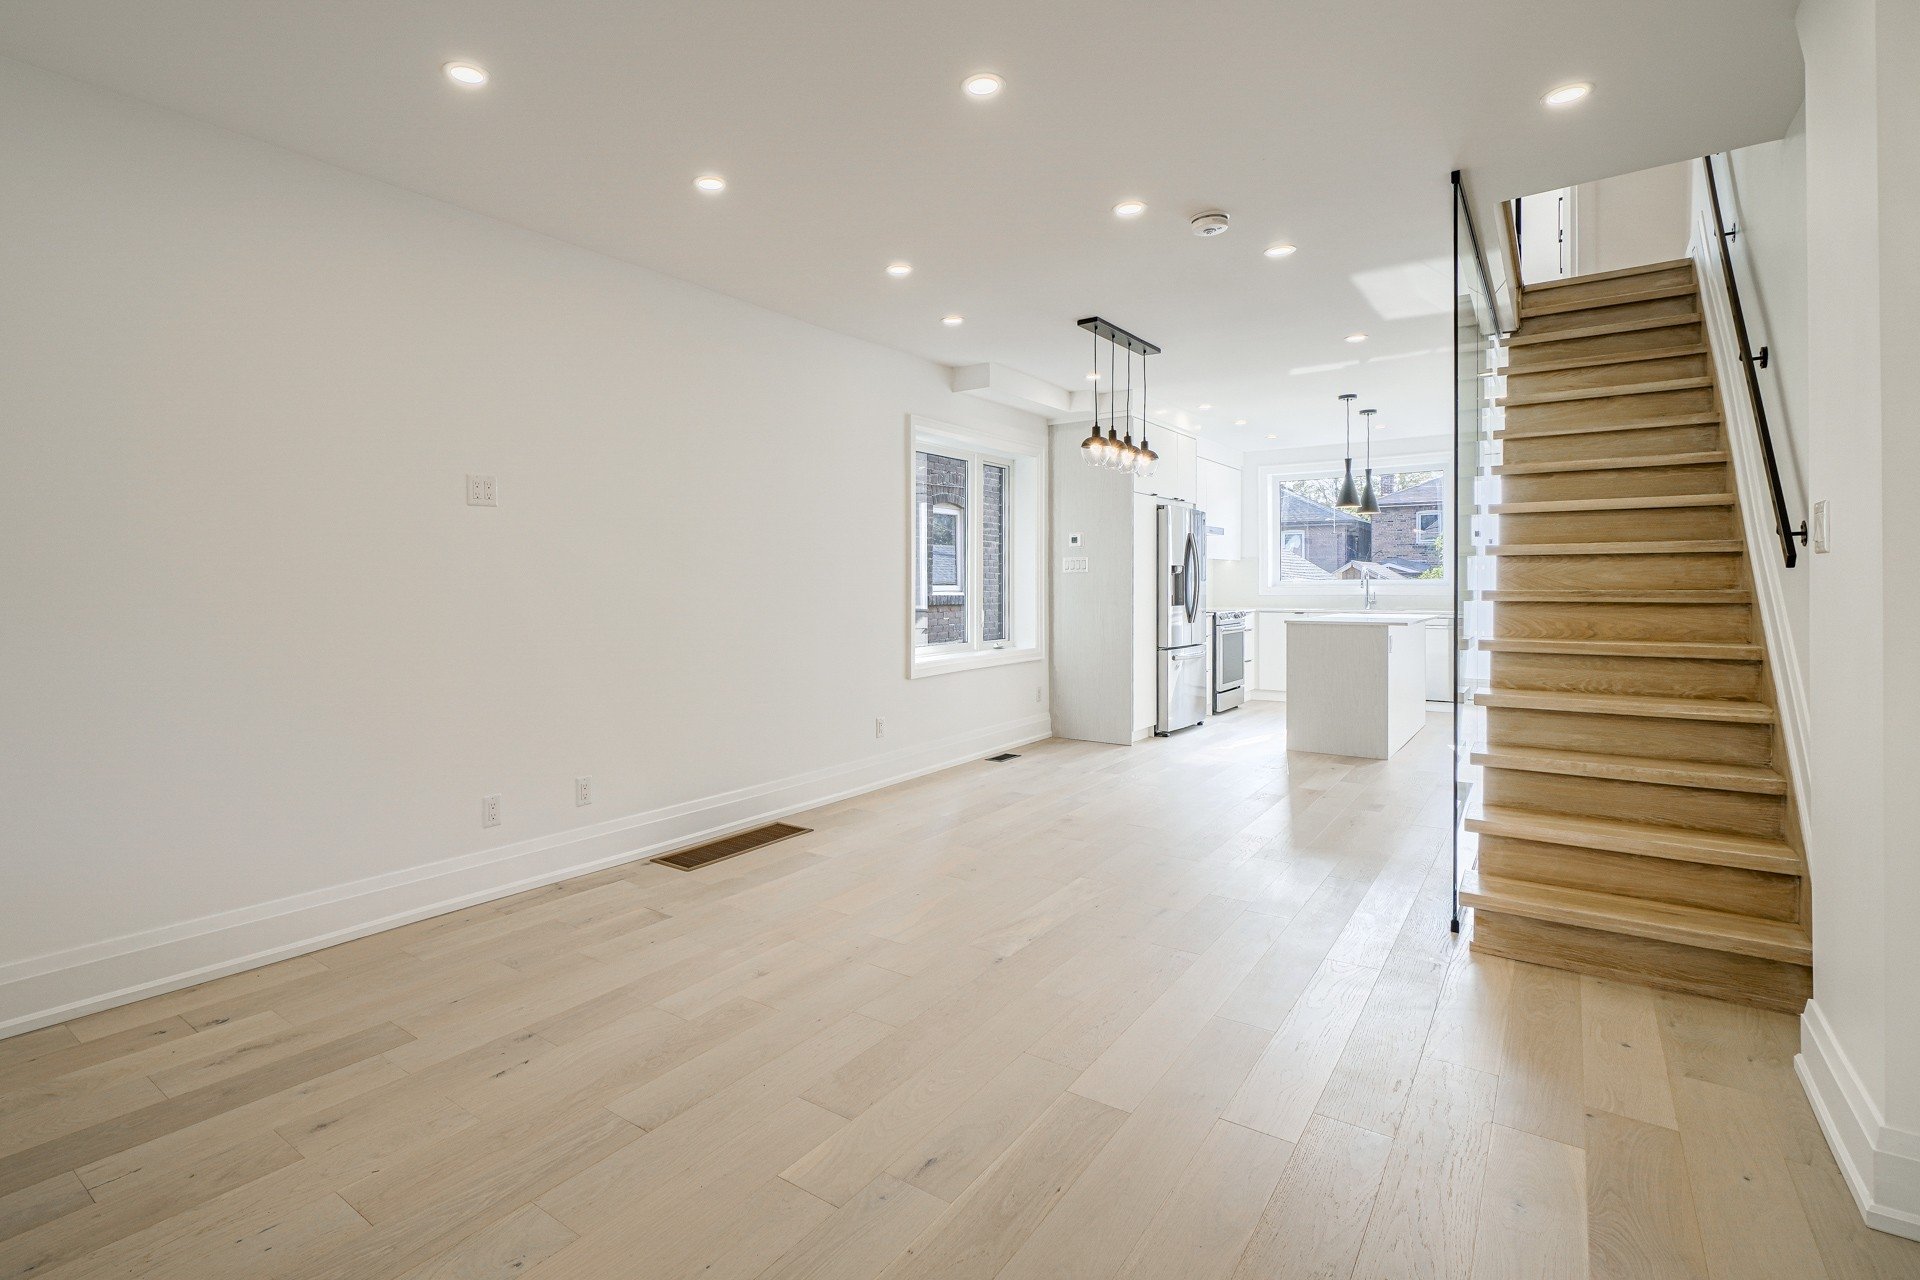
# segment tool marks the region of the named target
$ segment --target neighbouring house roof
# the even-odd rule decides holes
[[[1334,581],[1334,575],[1304,557],[1282,549],[1281,556],[1281,579],[1286,580]]]
[[[1375,577],[1409,577],[1414,575],[1391,561],[1384,563],[1365,560],[1352,560],[1343,565],[1334,577],[1345,579],[1358,578],[1363,570],[1375,570]],[[1429,566],[1421,565],[1418,571],[1423,571]]]
[[[1387,568],[1395,570],[1408,577],[1416,577],[1434,567],[1438,560],[1428,561],[1405,557],[1391,557],[1382,562]]]
[[[1363,524],[1367,522],[1355,515],[1308,499],[1282,488],[1281,523],[1291,525],[1316,524]]]
[[[1378,501],[1383,506],[1440,506],[1443,502],[1442,477],[1437,476],[1411,487],[1379,496]]]

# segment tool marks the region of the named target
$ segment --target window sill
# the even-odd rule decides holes
[[[922,678],[970,670],[1042,661],[1042,655],[1038,647],[972,651],[920,658],[916,657],[910,660],[908,678]]]

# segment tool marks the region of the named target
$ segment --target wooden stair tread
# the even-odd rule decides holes
[[[1478,599],[1495,603],[1700,605],[1747,605],[1752,603],[1752,596],[1744,589],[1708,590],[1659,590],[1493,589],[1479,593]]]
[[[1605,715],[1720,722],[1770,724],[1776,719],[1775,710],[1765,703],[1704,698],[1676,698],[1635,695],[1580,693],[1549,690],[1493,688],[1478,691],[1474,699],[1479,705],[1489,707]]]
[[[1633,289],[1624,289],[1619,292],[1576,298],[1554,298],[1550,296],[1531,304],[1523,292],[1520,313],[1522,321],[1532,318],[1590,310],[1603,310],[1608,308],[1693,295],[1697,292],[1697,284],[1691,278],[1685,282]]]
[[[1636,455],[1632,456],[1500,464],[1492,468],[1495,475],[1548,474],[1610,470],[1637,470],[1658,468],[1723,464],[1730,460],[1726,451],[1701,451],[1661,455]]]
[[[1519,440],[1563,436],[1716,424],[1722,421],[1717,410],[1613,422],[1586,420],[1575,422],[1541,424],[1528,429],[1501,427],[1493,432],[1495,437],[1504,440]]]
[[[1485,548],[1486,555],[1541,556],[1689,554],[1739,554],[1743,549],[1743,543],[1738,539],[1707,540],[1521,544],[1493,544]]]
[[[1609,819],[1547,813],[1506,806],[1488,806],[1466,820],[1467,829],[1478,834],[1687,862],[1703,863],[1778,874],[1804,875],[1804,865],[1797,852],[1782,842],[1735,834]]]
[[[1669,316],[1645,317],[1629,320],[1597,321],[1592,325],[1549,332],[1525,333],[1524,328],[1507,339],[1507,346],[1529,346],[1588,337],[1608,336],[1621,333],[1700,324],[1703,318],[1698,311]]]
[[[1509,378],[1548,373],[1704,355],[1710,353],[1706,344],[1694,343],[1630,351],[1582,355],[1533,363],[1517,367],[1510,364],[1501,371]]]
[[[1489,747],[1473,754],[1473,763],[1489,768],[1767,795],[1785,795],[1786,780],[1773,769],[1755,766],[1714,764],[1693,761],[1593,753],[1526,747]]]
[[[1495,403],[1507,408],[1649,394],[1705,388],[1713,385],[1712,378],[1704,376],[1688,377],[1618,384],[1602,387],[1560,389],[1499,398]]]
[[[1603,893],[1518,882],[1483,874],[1470,870],[1461,887],[1461,903],[1480,909],[1524,916],[1538,920],[1728,952],[1804,966],[1812,965],[1811,939],[1804,926]]]
[[[1525,285],[1524,290],[1530,294],[1557,289],[1678,269],[1693,266],[1692,258],[1684,258],[1587,274]]]
[[[1487,509],[1493,514],[1542,514],[1626,510],[1641,510],[1733,506],[1737,496],[1731,492],[1714,493],[1526,501],[1494,504]]]
[[[1716,661],[1759,661],[1765,656],[1763,647],[1755,644],[1667,641],[1562,639],[1525,637],[1492,637],[1480,639],[1481,648],[1493,652],[1564,654],[1572,655],[1694,659]]]

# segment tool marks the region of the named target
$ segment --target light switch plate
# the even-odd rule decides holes
[[[1065,557],[1062,563],[1062,573],[1084,573],[1088,571],[1088,557]]]
[[[1820,500],[1813,503],[1810,522],[1812,550],[1816,553],[1829,553],[1831,549],[1830,540],[1830,527],[1829,504],[1828,500]]]

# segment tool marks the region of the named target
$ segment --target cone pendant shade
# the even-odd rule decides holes
[[[1353,511],[1359,507],[1360,501],[1354,482],[1351,449],[1351,427],[1352,401],[1357,398],[1357,393],[1345,393],[1340,396],[1346,411],[1345,452],[1345,470],[1335,503],[1338,510]]]
[[[1365,481],[1357,507],[1357,513],[1370,516],[1378,514],[1380,510],[1373,481],[1373,471],[1371,467],[1371,433],[1373,416],[1378,410],[1369,409],[1361,411],[1363,419],[1363,433],[1367,440],[1367,463],[1365,471]]]

